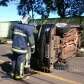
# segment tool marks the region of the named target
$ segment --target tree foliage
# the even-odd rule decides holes
[[[55,1],[56,4],[57,12],[60,17],[64,17],[77,16],[82,16],[80,15],[84,13],[84,0],[55,0],[56,2]]]
[[[0,0],[0,5],[3,6],[8,6],[8,4],[6,4],[10,1],[8,0]]]
[[[46,18],[48,15],[45,4],[44,5],[43,0],[20,0],[20,2],[18,6],[18,9],[19,15],[23,15],[23,16],[27,14],[29,14],[30,11],[35,12],[41,15],[43,19],[44,16]]]
[[[84,0],[49,0],[49,3],[48,0],[44,0],[45,4],[46,2],[47,9],[49,12],[53,10],[56,11],[57,11],[57,12],[60,17],[64,17],[77,16],[81,16],[84,12]]]
[[[68,16],[82,16],[80,15],[84,13],[84,0],[65,0],[65,4],[69,5],[68,6],[65,11],[65,15]]]
[[[17,7],[19,15],[21,15],[26,16],[24,15],[29,14],[29,10],[30,12],[33,8],[33,6],[34,0],[20,0],[18,7]]]
[[[65,7],[64,0],[56,0],[56,2],[57,12],[60,17],[65,17]]]
[[[48,18],[48,14],[45,3],[44,4],[43,0],[35,0],[34,7],[34,11],[41,15],[43,19],[44,18]]]
[[[20,0],[19,4],[17,8],[18,10],[18,14],[21,15],[26,16],[24,15],[29,14],[30,11],[35,12],[41,15],[43,19],[44,18],[48,18],[50,12],[54,11],[58,11],[57,12],[60,17],[66,17],[75,16],[79,16],[84,13],[84,0]],[[0,5],[3,6],[7,6],[7,3],[10,1],[15,1],[13,0],[0,0]]]

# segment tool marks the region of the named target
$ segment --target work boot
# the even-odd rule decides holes
[[[22,74],[20,74],[16,72],[12,73],[11,72],[11,77],[12,79],[19,80],[23,79],[24,75]]]
[[[12,79],[14,77],[14,73],[10,73],[9,75]]]
[[[30,68],[24,68],[24,74],[32,75],[33,74],[37,74],[37,72],[34,72],[36,71]]]
[[[13,79],[18,80],[22,80],[24,76],[22,75],[15,75],[14,74]]]

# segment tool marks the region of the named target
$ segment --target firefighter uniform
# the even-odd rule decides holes
[[[28,73],[32,74],[34,72],[30,67],[30,63],[31,55],[34,54],[35,50],[35,45],[31,46],[30,45],[28,42],[27,46],[28,44],[27,52],[25,58],[24,71],[25,74],[29,74]],[[33,35],[32,33],[31,38],[29,37],[30,42],[31,41],[34,39],[34,37],[38,32],[36,29],[36,25],[34,23],[35,28],[33,30]],[[30,39],[31,39],[33,39],[31,40]],[[34,42],[33,41],[33,43],[34,43]]]
[[[25,60],[24,69],[30,68],[30,64],[31,52],[31,48],[28,44],[27,52],[25,56]],[[25,73],[25,72],[24,71],[24,73]]]
[[[12,61],[13,69],[14,77],[15,79],[19,79],[23,78],[24,70],[24,68],[25,56],[28,50],[26,49],[28,48],[27,44],[28,46],[28,42],[31,48],[35,47],[34,43],[35,45],[33,34],[34,26],[33,25],[19,24],[15,24],[14,27],[13,39],[12,48],[13,54]]]

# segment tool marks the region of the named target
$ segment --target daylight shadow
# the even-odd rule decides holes
[[[12,55],[14,55],[12,53],[8,53],[1,56],[8,57],[10,59],[12,59]]]
[[[1,69],[8,74],[11,73],[12,69],[12,66],[10,62],[8,61],[5,62],[1,64],[0,65]]]

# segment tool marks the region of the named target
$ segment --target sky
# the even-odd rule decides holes
[[[10,5],[7,7],[0,6],[0,21],[8,21],[19,20],[20,18],[18,14],[17,15],[17,10],[15,5],[13,4],[14,5]]]
[[[13,4],[9,3],[8,7],[6,7],[0,6],[0,22],[3,21],[16,21],[21,19],[21,16],[18,15],[17,4]],[[58,17],[56,13],[55,11],[53,14],[51,12],[49,18],[54,18]],[[41,16],[36,14],[36,12],[34,15],[35,19],[40,19]]]

